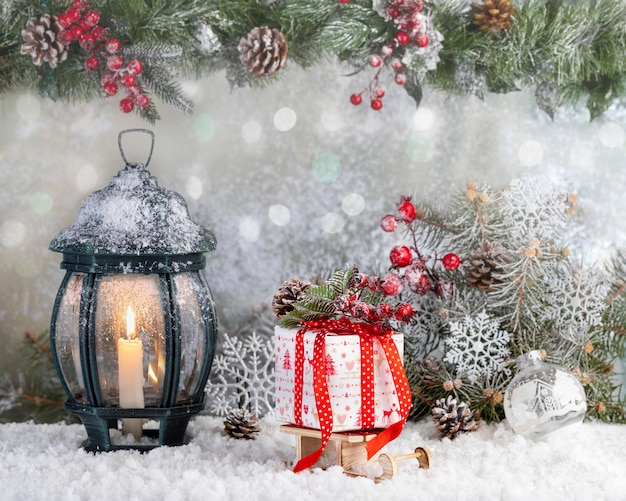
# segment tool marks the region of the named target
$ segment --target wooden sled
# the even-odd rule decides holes
[[[356,431],[332,433],[328,444],[318,464],[322,467],[327,467],[333,465],[341,466],[346,474],[353,476],[368,476],[352,469],[355,467],[362,466],[368,463],[366,447],[366,443],[376,437],[381,430],[372,430],[370,431]],[[430,451],[424,447],[417,447],[414,453],[394,457],[388,454],[379,453],[369,461],[378,461],[384,473],[374,479],[376,482],[392,478],[397,472],[397,460],[416,458],[420,468],[429,468],[432,464],[432,457]],[[321,445],[321,431],[288,424],[280,426],[279,430],[284,433],[294,435],[296,439],[296,451],[297,461],[319,449]]]

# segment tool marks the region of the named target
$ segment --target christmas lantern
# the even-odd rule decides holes
[[[543,362],[541,351],[535,350],[519,356],[516,360],[517,367],[519,371],[512,380],[504,396],[504,408],[506,417],[512,429],[517,433],[533,438],[538,438],[569,425],[581,423],[585,416],[587,406],[585,393],[581,384],[572,373],[559,365]]]
[[[162,188],[146,169],[154,147],[154,134],[148,130],[133,129],[120,132],[118,141],[125,168],[112,178],[107,187],[88,196],[82,204],[77,222],[61,231],[51,242],[50,250],[63,253],[61,268],[67,270],[54,303],[50,333],[53,358],[68,399],[66,409],[79,416],[89,435],[84,448],[91,451],[106,451],[126,448],[144,450],[163,445],[180,445],[185,442],[187,425],[191,417],[204,408],[205,388],[214,354],[217,324],[213,301],[204,275],[205,253],[215,248],[214,235],[191,220],[185,201],[179,194]],[[146,165],[127,162],[122,146],[122,136],[127,132],[145,132],[151,135],[152,144]],[[110,432],[121,424],[125,437],[114,444]]]

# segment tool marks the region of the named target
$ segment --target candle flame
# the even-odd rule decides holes
[[[127,339],[131,340],[136,338],[135,318],[135,314],[130,304],[127,309],[126,316],[126,321]]]
[[[153,368],[152,364],[149,364],[148,369],[148,376],[151,381],[155,384],[159,383],[158,382],[158,377]]]

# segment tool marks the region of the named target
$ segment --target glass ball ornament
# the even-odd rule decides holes
[[[507,420],[514,432],[532,438],[539,438],[559,429],[582,422],[587,409],[585,392],[580,382],[572,373],[559,365],[544,362],[541,351],[535,350],[520,356],[515,360],[519,371],[512,380],[504,395],[504,409]]]

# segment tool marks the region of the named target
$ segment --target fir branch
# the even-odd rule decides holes
[[[181,111],[187,113],[191,113],[193,109],[193,102],[186,98],[183,94],[179,85],[171,80],[171,75],[162,67],[155,67],[149,66],[144,68],[141,77],[151,91],[164,102]]]

